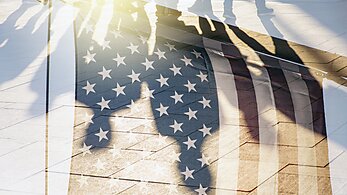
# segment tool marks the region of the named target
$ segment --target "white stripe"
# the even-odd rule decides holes
[[[216,188],[229,189],[237,190],[239,160],[239,115],[238,102],[235,83],[229,61],[223,57],[221,52],[222,50],[220,42],[216,42],[205,38],[203,39],[205,47],[209,48],[211,49],[206,49],[211,61],[216,81],[218,99],[219,115],[219,128],[218,132],[219,136],[219,142],[218,153],[219,157],[231,151],[232,147],[237,149],[232,153],[234,156],[230,158],[220,158],[217,162],[216,184]],[[231,143],[230,140],[236,140]],[[215,193],[219,194],[218,191]]]
[[[252,66],[248,65],[252,79],[254,87],[256,97],[257,107],[259,115],[258,121],[259,123],[259,155],[258,178],[258,183],[259,187],[257,189],[257,194],[278,194],[278,176],[271,177],[278,171],[278,162],[279,164],[277,141],[277,125],[272,125],[277,122],[276,110],[275,106],[274,97],[272,89],[271,82],[269,76],[265,67],[259,66]],[[266,180],[268,180],[262,185],[260,185]]]
[[[294,108],[295,113],[296,125],[297,140],[298,160],[298,164],[301,165],[309,164],[316,167],[316,157],[315,150],[308,150],[302,147],[309,147],[315,145],[315,134],[313,129],[312,120],[312,111],[309,93],[308,89],[306,84],[299,74],[294,73],[289,71],[283,71],[290,90]],[[317,174],[317,170],[303,166],[298,166],[298,194],[318,194]],[[314,177],[310,177],[304,176],[309,172],[311,176],[316,176]],[[296,71],[299,72],[299,68],[297,67]]]

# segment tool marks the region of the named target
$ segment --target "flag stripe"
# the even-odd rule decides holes
[[[219,103],[218,101],[219,113],[219,144],[218,153],[219,157],[229,152],[231,148],[237,148],[233,153],[233,161],[229,158],[220,158],[217,162],[216,184],[216,188],[232,189],[236,190],[237,186],[239,166],[239,140],[237,139],[233,142],[228,141],[239,137],[239,121],[237,120],[239,115],[238,100],[236,93],[236,86],[234,77],[229,63],[227,59],[223,57],[221,45],[220,43],[209,39],[204,39],[204,44],[212,64],[216,81],[217,92]],[[230,143],[230,145],[226,145],[222,143]]]

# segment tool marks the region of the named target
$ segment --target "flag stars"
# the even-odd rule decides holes
[[[94,30],[93,31],[93,26],[90,24],[86,24],[84,28],[85,28],[86,34],[89,34],[89,32],[93,32]]]
[[[126,65],[126,62],[125,64],[124,60],[126,57],[125,56],[123,57],[120,56],[118,52],[116,55],[116,56],[117,57],[112,59],[117,62],[117,67],[119,67],[121,65]]]
[[[132,79],[132,83],[134,83],[136,81],[141,82],[139,78],[139,77],[141,73],[135,73],[132,69],[132,74],[128,75],[127,76]]]
[[[168,110],[169,106],[165,106],[167,107],[163,106],[160,102],[160,107],[155,109],[159,112],[160,117],[165,114],[166,115],[168,115],[167,108]]]
[[[190,120],[193,118],[197,119],[196,115],[197,111],[190,110],[192,109],[190,107],[188,111],[188,112],[183,113],[189,117],[189,121]]]
[[[143,45],[144,44],[145,44],[147,40],[147,38],[141,35],[140,34],[139,38]]]
[[[103,139],[108,140],[107,133],[110,131],[103,131],[103,130],[101,127],[99,130],[99,133],[94,134],[98,137],[99,137],[99,141],[100,143]]]
[[[201,184],[199,184],[199,188],[194,190],[195,191],[199,194],[197,195],[207,195],[206,191],[208,188],[209,187],[204,188]]]
[[[116,38],[121,37],[122,38],[123,37],[120,32],[121,31],[117,31],[113,30],[111,33],[113,34],[115,39],[118,39]]]
[[[92,146],[92,145],[87,146],[84,142],[83,145],[83,147],[78,150],[82,152],[82,154],[83,158],[86,154],[91,154],[90,150]]]
[[[88,123],[94,124],[93,120],[92,120],[94,116],[94,114],[90,115],[87,113],[85,113],[84,122],[85,120],[85,125],[90,124]]]
[[[136,45],[132,44],[134,43],[130,43],[130,46],[126,47],[131,50],[131,54],[134,54],[136,52],[137,53],[141,53],[138,51],[138,47],[140,46]]]
[[[167,78],[163,77],[160,73],[160,78],[159,79],[155,79],[160,83],[160,87],[163,87],[164,85],[169,86],[169,84],[167,82],[169,78]]]
[[[105,170],[105,164],[106,163],[102,162],[99,158],[96,163],[95,162],[94,167],[98,170],[96,171]]]
[[[174,50],[178,51],[177,50],[175,47],[176,46],[169,43],[167,41],[166,44],[163,44],[168,47],[170,51]]]
[[[205,82],[204,81],[208,82],[207,75],[208,74],[203,74],[200,70],[198,75],[195,75],[200,78],[201,82]]]
[[[124,90],[126,86],[120,86],[117,82],[116,87],[116,88],[111,89],[116,92],[116,93],[117,98],[120,94],[125,95],[126,95],[124,91]]]
[[[193,52],[190,53],[194,54],[197,59],[199,58],[203,59],[202,55],[200,55],[202,54],[196,51],[194,49]]]
[[[184,124],[182,123],[177,123],[176,119],[175,121],[174,119],[174,124],[170,125],[171,129],[172,127],[175,134],[178,130],[179,131],[183,132],[183,129],[182,131],[181,126]]]
[[[190,178],[194,179],[193,174],[193,172],[196,170],[189,170],[189,169],[186,165],[186,170],[183,172],[180,173],[183,174],[185,177],[185,181],[189,178]]]
[[[181,68],[180,67],[176,67],[174,63],[172,67],[173,68],[168,68],[172,71],[173,71],[174,76],[178,75],[176,74],[182,75],[180,71]]]
[[[209,158],[207,157],[203,154],[202,153],[202,157],[196,160],[201,162],[201,167],[203,167],[205,165],[209,165]]]
[[[146,71],[150,69],[153,69],[154,71],[154,69],[153,65],[154,61],[150,61],[146,58],[145,57],[145,62],[141,63],[141,64],[145,66],[146,70]]]
[[[174,94],[175,93],[173,96],[169,96],[175,100],[175,104],[177,104],[179,102],[184,103],[182,99],[183,94],[178,94],[175,90]]]
[[[108,152],[111,153],[113,158],[114,158],[121,155],[121,149],[120,148],[116,148],[116,144],[114,144],[112,149],[109,149]]]
[[[160,60],[162,58],[167,59],[165,56],[165,52],[161,51],[157,48],[157,51],[155,52],[154,53],[159,56],[158,57]]]
[[[84,60],[85,58],[85,63],[88,64],[92,61],[92,62],[96,62],[96,60],[94,58],[96,54],[97,53],[90,53],[88,49],[87,51],[87,55],[83,56]]]
[[[190,59],[185,56],[182,57],[184,58],[180,60],[183,61],[185,64],[185,66],[189,66],[187,65],[193,66],[192,61],[191,63],[192,59]]]
[[[90,85],[89,81],[87,81],[87,85],[82,88],[85,90],[86,90],[86,95],[87,95],[91,92],[95,93],[95,92],[94,88],[96,84],[95,83],[91,84]]]
[[[191,140],[189,136],[188,135],[188,140],[184,142],[183,142],[186,146],[187,144],[187,150],[189,150],[191,148],[195,148],[196,150],[195,142],[198,140],[194,139],[196,140]]]
[[[151,90],[147,87],[146,87],[143,93],[144,97],[149,98],[155,99],[154,95],[153,94],[155,90]]]
[[[205,126],[205,124],[202,125],[204,126],[200,129],[198,130],[203,133],[203,137],[205,137],[207,135],[211,135],[210,131],[212,128],[211,127],[209,128]]]
[[[96,103],[101,107],[101,111],[103,111],[105,108],[110,109],[110,107],[108,105],[111,100],[105,100],[102,96],[101,102]]]
[[[206,98],[204,96],[201,101],[197,101],[203,105],[203,109],[204,108],[208,107],[211,108],[210,104],[211,100],[204,99]]]
[[[109,69],[110,70],[105,69],[104,65],[103,68],[103,70],[97,73],[102,76],[102,80],[106,80],[104,79],[109,78],[111,79],[110,72],[113,70]]]
[[[107,41],[105,39],[101,45],[102,49],[105,50],[106,48],[111,49],[110,44],[109,46],[110,42],[111,41]]]
[[[192,83],[188,80],[187,79],[187,84],[184,84],[185,87],[187,87],[188,91],[189,92],[193,91],[192,90],[196,92],[195,85],[197,84],[193,83]]]

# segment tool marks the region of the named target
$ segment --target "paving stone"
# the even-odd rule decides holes
[[[136,182],[123,180],[120,180],[116,178],[112,178],[92,177],[84,175],[70,175],[70,179],[69,188],[68,194],[74,195],[75,194],[87,195],[98,194],[116,194],[121,193],[121,192],[130,188],[136,184]]]

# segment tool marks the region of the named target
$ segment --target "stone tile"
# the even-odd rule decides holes
[[[154,160],[141,160],[112,175],[114,177],[125,179],[145,181],[158,182],[173,183],[177,183],[180,179],[181,181],[182,176],[177,169],[176,165],[171,163],[166,162],[162,162],[158,163],[158,161]]]
[[[70,195],[77,194],[85,195],[98,194],[117,194],[134,186],[136,182],[124,180],[120,180],[116,178],[108,178],[94,177],[82,175],[70,175],[70,179],[69,188],[68,194],[72,194]]]
[[[322,142],[312,148],[304,147],[286,146],[280,145],[276,146],[272,145],[263,145],[252,143],[246,143],[241,146],[237,151],[233,151],[222,158],[229,158],[237,160],[254,161],[261,162],[260,155],[262,155],[260,147],[264,147],[267,151],[272,148],[277,151],[278,159],[262,159],[266,162],[278,162],[285,165],[288,164],[297,164],[309,166],[317,166],[324,167],[335,158],[340,154],[337,154],[329,157],[324,148],[327,147],[326,143]],[[240,155],[234,155],[238,153]],[[262,154],[266,156],[266,153]]]
[[[331,188],[330,183],[331,181],[329,177],[329,169],[325,168],[321,168],[306,166],[289,165],[279,172],[274,175],[273,177],[277,178],[278,184],[278,192],[276,193],[283,194],[295,194],[299,193],[310,194],[331,194]],[[271,179],[261,184],[258,188],[266,186],[268,181],[271,181]]]
[[[111,175],[123,169],[128,168],[134,163],[142,159],[146,156],[150,155],[152,153],[145,151],[121,150],[116,150],[113,154],[111,149],[107,148],[93,148],[90,150],[91,154],[86,153],[83,157],[83,153],[77,155],[72,157],[72,159],[69,159],[56,165],[51,167],[49,171],[59,172],[63,171],[66,164],[71,162],[71,168],[69,172],[73,174],[78,174],[99,176],[106,177]]]
[[[144,181],[140,182],[136,182],[136,185],[120,193],[122,195],[128,195],[147,194],[181,194],[185,195],[192,194],[197,194],[194,190],[194,188],[175,184],[165,183],[152,183]]]

